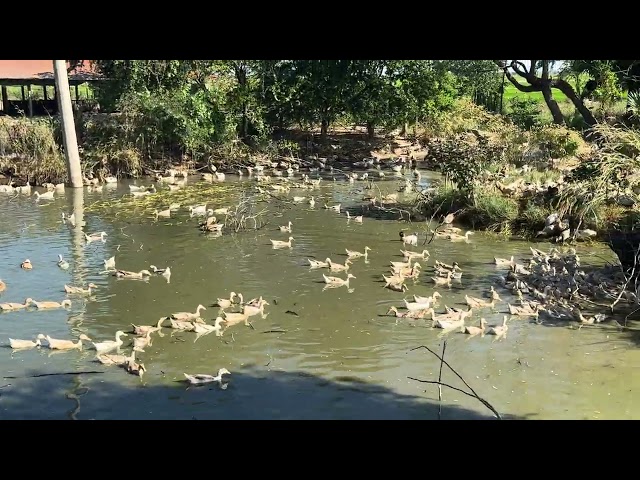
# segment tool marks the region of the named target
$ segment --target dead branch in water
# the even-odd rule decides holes
[[[385,195],[383,195],[381,190],[378,184],[380,182],[375,182],[372,180],[371,186],[377,189],[380,200],[380,204],[371,203],[367,206],[370,210],[372,207],[376,210],[388,213],[395,213],[399,214],[399,220],[404,220],[404,216],[406,213],[406,218],[409,223],[411,223],[411,213],[407,210],[401,208],[395,207],[389,208],[384,206],[384,199]]]
[[[262,221],[262,217],[269,211],[265,209],[255,212],[255,205],[244,193],[243,196],[235,207],[235,209],[230,210],[225,217],[225,227],[237,233],[241,230],[251,229],[256,230],[264,227],[266,223]],[[249,222],[252,222],[252,226]]]
[[[413,348],[409,352],[420,349],[426,349],[437,358],[441,361],[440,372],[440,376],[438,381],[431,381],[418,379],[411,377],[407,377],[407,378],[423,383],[439,385],[439,400],[441,400],[441,386],[444,386],[453,389],[470,397],[475,398],[486,406],[498,419],[502,420],[502,418],[495,408],[486,400],[479,396],[473,389],[464,379],[449,363],[444,360],[444,356],[446,345],[446,343],[444,344],[442,357],[428,347],[423,345]],[[464,384],[470,391],[470,393],[459,388],[441,382],[442,364],[446,365]]]
[[[446,350],[447,341],[445,339],[443,342],[443,346],[440,364],[438,382],[438,391],[439,399],[438,397],[439,402],[438,417],[439,421],[441,419],[442,395],[442,386],[441,382],[442,378],[442,373],[444,362],[444,358]]]

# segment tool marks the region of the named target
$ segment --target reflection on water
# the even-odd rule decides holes
[[[462,280],[449,287],[430,284],[431,268],[425,268],[418,281],[408,281],[409,291],[403,294],[383,288],[382,274],[388,272],[390,261],[402,260],[398,231],[405,227],[422,232],[425,227],[371,218],[361,206],[362,185],[327,181],[314,195],[317,205],[287,203],[279,213],[273,205],[267,228],[218,238],[202,234],[184,206],[169,218],[155,220],[152,211],[139,211],[135,216],[91,214],[90,204],[129,192],[125,183],[95,192],[75,188],[47,203],[25,196],[0,196],[0,276],[9,286],[0,297],[1,301],[46,300],[60,301],[65,298],[64,285],[84,286],[91,282],[99,287],[89,296],[71,295],[71,309],[0,313],[0,342],[46,333],[55,338],[77,338],[82,332],[96,341],[112,340],[116,329],[130,330],[132,325],[154,325],[160,317],[206,305],[203,316],[211,325],[217,316],[216,298],[228,298],[229,291],[241,292],[246,300],[262,295],[269,303],[266,318],[251,317],[251,327],[240,323],[229,328],[222,337],[180,332],[159,336],[137,357],[148,369],[142,380],[117,367],[106,367],[93,360],[95,353],[86,342],[83,351],[51,352],[45,348],[19,352],[0,347],[0,364],[11,385],[0,390],[0,418],[437,418],[437,388],[407,378],[437,379],[440,361],[423,350],[408,351],[421,344],[441,352],[442,333],[423,321],[385,316],[390,306],[402,307],[402,297],[431,295],[437,289],[443,296],[435,310],[444,312],[444,305],[462,307],[465,294],[482,297],[503,271],[493,265],[493,257],[528,256],[528,245],[478,234],[468,243],[451,243],[437,239],[427,247],[432,257],[421,264],[457,261],[464,270]],[[512,317],[507,337],[496,342],[494,336],[472,337],[455,332],[448,333],[446,360],[505,417],[548,418],[640,418],[640,407],[631,400],[637,391],[633,373],[639,362],[637,348],[629,343],[629,335],[605,326],[570,330],[567,325],[536,325],[525,319]],[[310,269],[307,258],[345,263],[347,250],[363,251],[365,246],[372,248],[367,260],[353,259],[349,287],[324,289],[323,269]],[[458,392],[443,389],[444,418],[493,418],[484,405]],[[117,267],[133,271],[171,267],[170,282],[156,273],[143,281],[117,278],[104,274],[104,261],[115,254]],[[214,385],[186,390],[183,372],[215,374],[223,366],[232,372],[226,390]],[[467,323],[477,325],[481,314],[492,325],[501,323],[507,301],[517,300],[500,290],[504,302],[475,314]],[[605,248],[580,251],[584,263],[609,261],[613,255]],[[340,203],[354,215],[365,214],[362,225],[323,207],[324,203]],[[270,240],[285,240],[290,236],[277,227],[293,223],[293,248],[273,249]],[[106,242],[85,242],[84,233],[107,232]],[[95,371],[100,373],[23,378],[34,374]],[[380,182],[383,194],[396,190],[399,180]],[[442,381],[464,388],[452,373],[445,371]],[[66,272],[55,265],[59,253],[71,263]],[[61,213],[74,213],[77,225],[63,224]],[[19,269],[25,257],[34,263],[32,272]],[[122,352],[130,353],[131,337],[126,337]],[[340,271],[329,275],[347,278]],[[288,196],[312,194],[290,192]]]

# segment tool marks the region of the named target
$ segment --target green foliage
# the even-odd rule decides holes
[[[488,227],[495,230],[503,230],[508,227],[508,224],[516,220],[519,214],[519,207],[517,202],[513,199],[504,197],[498,193],[493,193],[481,190],[476,196],[472,214],[474,218],[474,223]]]
[[[428,160],[433,163],[439,165],[442,172],[449,179],[462,191],[472,193],[477,187],[480,175],[489,165],[503,163],[506,146],[490,142],[488,138],[478,135],[472,137],[468,135],[458,135],[446,139],[431,143],[429,149]]]
[[[514,124],[527,130],[540,123],[538,117],[541,112],[541,105],[537,100],[526,97],[512,97],[509,102],[510,112],[507,116],[511,119]]]
[[[491,131],[504,125],[502,118],[489,112],[484,107],[474,104],[469,98],[461,98],[453,102],[451,109],[447,112],[434,115],[424,121],[424,133],[423,140],[427,140],[430,137],[445,137],[474,130],[486,130]]]
[[[631,111],[633,116],[637,118],[640,117],[640,90],[635,91],[628,93],[628,100],[629,108]]]
[[[576,154],[581,145],[585,144],[579,135],[574,131],[562,126],[551,124],[531,129],[531,141],[543,147],[551,158],[565,158]]]
[[[475,93],[488,94],[493,94],[499,91],[502,80],[502,73],[493,60],[447,60],[439,62],[445,69],[452,73],[455,77],[458,93],[464,95],[471,95]]]
[[[233,125],[227,122],[234,119],[225,112],[226,92],[217,85],[209,85],[208,87],[195,89],[188,86],[167,91],[160,95],[156,95],[148,91],[134,92],[125,94],[118,103],[120,114],[92,119],[85,123],[82,133],[87,149],[105,154],[110,162],[121,165],[123,157],[134,161],[125,163],[133,166],[130,174],[140,173],[140,157],[151,158],[188,153],[193,156],[209,154],[215,145],[229,140],[234,137]]]
[[[598,88],[593,93],[593,98],[601,103],[601,111],[608,111],[616,101],[622,98],[623,93],[618,82],[618,79],[608,63],[601,63],[597,73]]]

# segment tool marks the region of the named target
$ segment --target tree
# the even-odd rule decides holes
[[[604,109],[623,96],[623,90],[627,90],[627,108],[630,107],[631,98],[628,94],[638,91],[640,87],[640,60],[570,60],[563,71],[565,75],[572,76],[578,79],[585,74],[589,77],[581,97],[592,97],[602,102]]]
[[[357,119],[366,123],[369,137],[373,137],[375,127],[381,125],[394,128],[401,125],[404,134],[409,124],[416,125],[431,115],[450,106],[456,93],[453,74],[448,72],[444,64],[428,60],[371,60],[354,62],[352,75],[355,83],[352,89],[352,95],[347,106],[349,112]]]
[[[588,126],[594,126],[597,122],[591,111],[585,106],[582,100],[571,85],[567,81],[560,77],[552,77],[550,74],[550,68],[554,60],[530,60],[531,63],[528,69],[520,60],[511,60],[510,62],[503,60],[495,60],[494,62],[503,70],[508,80],[519,90],[523,92],[541,92],[556,124],[565,124],[564,117],[557,103],[553,97],[552,89],[558,89],[572,102],[576,109],[581,115]],[[513,74],[514,73],[521,77],[529,83],[529,85],[521,84]]]
[[[443,60],[438,62],[445,68],[456,76],[458,93],[464,95],[473,95],[474,93],[491,94],[499,91],[500,86],[502,79],[502,71],[492,60]]]

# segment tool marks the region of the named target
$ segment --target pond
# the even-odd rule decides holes
[[[431,254],[418,281],[408,280],[409,291],[402,293],[383,288],[382,274],[388,274],[390,261],[403,261],[399,231],[420,232],[420,252],[426,226],[366,215],[363,222],[347,221],[346,216],[322,207],[339,203],[357,216],[366,202],[364,183],[325,179],[317,190],[290,190],[284,202],[272,198],[258,204],[269,224],[259,229],[214,236],[200,232],[187,207],[210,185],[194,177],[187,180],[192,197],[168,218],[154,219],[153,208],[109,210],[104,203],[129,194],[128,180],[96,192],[68,189],[50,201],[36,201],[34,196],[0,194],[0,277],[7,285],[0,302],[22,302],[29,297],[36,300],[73,301],[69,308],[0,313],[0,419],[493,419],[495,415],[476,399],[443,386],[440,404],[437,387],[413,379],[438,380],[440,361],[425,349],[411,350],[423,345],[440,354],[446,338],[445,360],[505,419],[640,419],[640,404],[632,402],[640,391],[634,372],[640,365],[640,352],[629,333],[604,324],[579,329],[566,324],[537,324],[513,317],[506,338],[468,336],[455,331],[444,336],[426,320],[408,320],[385,315],[391,306],[402,307],[404,298],[442,293],[435,311],[444,312],[444,305],[463,307],[465,294],[481,298],[505,271],[495,266],[493,256],[527,258],[531,244],[477,232],[467,244],[438,239],[426,246]],[[131,325],[154,325],[160,317],[205,306],[202,316],[211,325],[217,316],[216,298],[228,298],[230,292],[241,292],[245,300],[261,296],[269,302],[266,318],[251,316],[251,325],[235,324],[218,337],[164,328],[136,358],[147,368],[143,378],[128,374],[123,368],[99,364],[90,341],[80,350],[57,352],[45,347],[13,352],[7,339],[33,339],[40,333],[59,339],[77,339],[82,332],[96,342],[113,339],[116,330],[131,331]],[[308,259],[346,261],[345,249],[361,251],[370,246],[369,258],[353,260],[350,286],[324,290],[323,269],[310,269]],[[209,208],[232,206],[240,194],[255,195],[255,179],[228,175],[218,201],[208,201]],[[172,268],[170,280],[154,274],[145,281],[116,278],[104,272],[104,260],[114,255],[119,269],[138,271],[154,266]],[[460,263],[464,276],[450,288],[434,286],[429,280],[435,260]],[[476,325],[482,315],[491,325],[501,323],[509,301],[515,305],[517,299],[496,285],[503,300],[494,309],[477,310],[467,324]],[[215,373],[222,367],[232,372],[223,382],[189,387],[183,373]],[[584,264],[614,261],[613,253],[603,246],[578,246]],[[293,248],[273,249],[270,240],[285,240],[290,236],[277,228],[292,221]],[[64,285],[85,286],[91,282],[98,285],[90,297],[64,294]],[[467,390],[459,378],[445,367],[442,382]],[[398,179],[376,182],[383,194],[398,190]],[[86,243],[84,233],[107,232],[106,240]],[[76,210],[76,227],[63,223],[61,213]],[[315,196],[315,207],[290,200],[295,196]],[[123,338],[122,353],[130,354],[133,334]],[[57,265],[59,253],[70,263],[66,271]],[[26,271],[19,266],[28,257],[34,268]],[[428,183],[432,177],[426,172],[421,182]],[[548,251],[549,244],[532,245]]]

